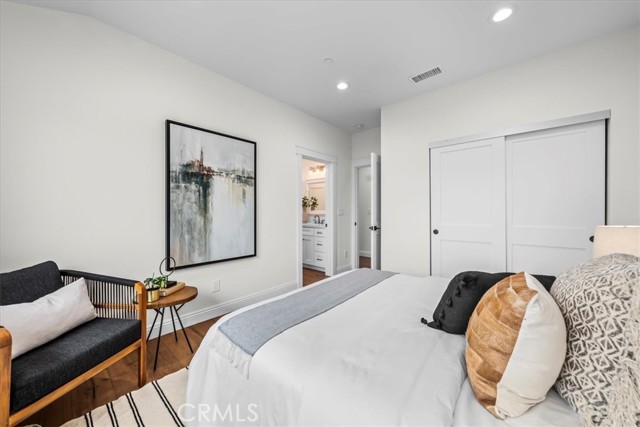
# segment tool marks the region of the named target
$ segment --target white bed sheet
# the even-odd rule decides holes
[[[467,382],[464,361],[465,336],[447,334],[428,327],[420,322],[421,317],[430,318],[449,280],[441,278],[396,275],[323,314],[291,328],[266,343],[253,357],[248,380],[212,347],[212,338],[218,328],[214,326],[207,334],[191,363],[186,402],[182,412],[187,425],[207,426],[212,425],[317,426],[478,426],[575,425],[575,414],[563,400],[548,399],[536,408],[542,415],[531,412],[525,424],[505,422],[496,419],[478,404]],[[544,424],[556,419],[574,424]]]

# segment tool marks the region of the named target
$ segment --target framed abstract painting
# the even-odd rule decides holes
[[[173,121],[166,120],[166,223],[167,227],[166,256],[175,258],[175,269],[256,256],[256,142]]]

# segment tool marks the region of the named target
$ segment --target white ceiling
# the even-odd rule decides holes
[[[510,1],[516,10],[511,18],[499,24],[490,23],[489,15],[505,2],[497,1],[208,1],[20,0],[20,2],[87,15],[127,32],[350,132],[358,131],[354,125],[363,124],[365,129],[379,126],[381,107],[553,50],[640,23],[640,1],[630,1]],[[417,84],[409,78],[437,66],[443,70],[442,74]],[[347,91],[339,92],[335,86],[342,79],[352,85]],[[329,57],[335,62],[327,66],[322,60]]]

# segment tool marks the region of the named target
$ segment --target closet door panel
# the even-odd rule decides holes
[[[481,141],[431,149],[431,215],[432,275],[449,277],[466,270],[499,271],[505,268],[504,138],[500,137]]]
[[[604,224],[605,149],[604,142],[604,121],[600,121],[534,132],[506,137],[507,270],[528,272],[557,275],[572,266],[591,258],[592,244],[589,240],[597,224]]]
[[[585,261],[583,251],[569,248],[537,246],[533,245],[514,245],[512,254],[514,265],[506,270],[516,272],[525,271],[534,274],[544,274],[556,276],[572,267]]]

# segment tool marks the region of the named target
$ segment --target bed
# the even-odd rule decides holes
[[[350,271],[299,290],[243,309],[225,316],[208,332],[191,363],[186,402],[181,414],[187,425],[345,426],[576,426],[581,424],[576,413],[552,388],[545,400],[518,418],[497,419],[478,403],[470,386],[465,369],[465,339],[463,335],[453,335],[425,326],[419,319],[431,316],[450,279],[433,277],[416,277],[400,274],[389,277],[328,310],[278,334],[263,344],[242,370],[219,349],[220,326],[233,317],[259,306],[319,287],[328,286],[334,279],[349,277]]]

